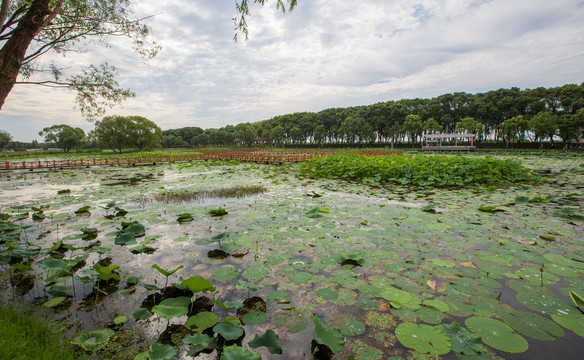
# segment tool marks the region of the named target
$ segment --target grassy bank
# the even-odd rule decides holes
[[[64,342],[58,332],[54,330],[54,325],[34,314],[28,314],[19,309],[7,304],[2,304],[0,307],[0,329],[2,329],[2,335],[0,338],[0,359],[23,360],[35,359],[39,360],[46,359],[57,359],[61,360],[74,359],[80,359],[79,355],[74,352],[73,346]]]

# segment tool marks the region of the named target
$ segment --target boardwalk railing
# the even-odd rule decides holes
[[[327,157],[332,155],[354,153],[370,156],[377,155],[385,156],[395,154],[400,154],[400,152],[390,151],[340,151],[318,150],[293,150],[284,152],[264,151],[245,149],[239,150],[206,150],[185,155],[175,156],[132,157],[124,158],[105,158],[83,159],[51,160],[25,161],[9,162],[11,161],[0,162],[0,170],[23,170],[46,169],[55,169],[98,166],[152,164],[168,162],[219,160],[232,160],[252,162],[273,163],[289,163],[302,162],[317,158]]]

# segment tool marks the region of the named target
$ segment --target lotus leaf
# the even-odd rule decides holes
[[[271,354],[282,354],[282,348],[281,343],[279,337],[275,332],[271,330],[267,330],[263,335],[257,334],[256,335],[253,340],[247,344],[253,349],[264,346],[268,349]]]
[[[214,280],[221,281],[229,281],[234,279],[238,277],[239,276],[239,272],[238,271],[235,267],[231,266],[226,266],[217,269],[213,271],[211,275]]]
[[[279,303],[288,303],[291,301],[291,297],[289,293],[287,291],[279,290],[278,291],[274,291],[269,294],[268,293],[267,299],[269,303],[271,303],[275,301]]]
[[[426,306],[434,308],[442,312],[448,312],[449,310],[449,305],[444,302],[440,300],[434,300],[436,299],[432,300],[425,300],[423,303],[424,306]]]
[[[567,329],[572,331],[581,337],[584,337],[584,315],[581,314],[577,315],[562,315],[552,314],[551,316],[554,321],[562,326]]]
[[[395,332],[396,336],[400,343],[409,348],[411,348],[418,352],[423,354],[428,353],[438,355],[444,355],[451,351],[451,341],[444,331],[438,327],[422,324],[402,323],[397,326]]]
[[[252,325],[261,324],[267,321],[268,318],[266,313],[261,311],[255,311],[255,310],[243,315],[242,320],[243,324],[248,325]]]
[[[521,303],[533,310],[539,312],[550,315],[552,314],[563,315],[572,315],[581,313],[573,306],[564,301],[548,295],[544,295],[527,293],[521,293],[516,295],[516,299]]]
[[[136,310],[135,310],[133,314],[133,317],[137,320],[145,320],[151,317],[153,314],[151,311],[145,308],[140,308]]]
[[[242,336],[244,332],[241,326],[234,325],[232,322],[223,320],[223,322],[219,323],[213,327],[213,331],[221,335],[226,340],[233,340],[237,339]]]
[[[67,299],[65,298],[67,297],[56,297],[49,300],[41,305],[44,307],[52,307],[56,306],[60,304]]]
[[[272,321],[278,326],[283,326],[287,328],[290,333],[295,333],[299,332],[303,330],[307,327],[308,323],[306,319],[301,312],[295,309],[286,310],[280,309],[276,310],[272,316]]]
[[[389,301],[394,308],[401,308],[402,305],[407,303],[414,299],[413,298],[412,295],[405,291],[392,287],[382,288],[380,295],[385,299]]]
[[[220,360],[262,360],[258,352],[246,350],[239,346],[234,344],[235,345],[225,346],[223,349]]]
[[[337,298],[338,298],[339,295],[338,292],[333,290],[329,288],[325,288],[317,290],[316,294],[324,299],[329,300],[333,300]]]
[[[114,331],[110,329],[100,329],[88,332],[74,338],[71,341],[72,344],[77,345],[87,351],[94,351],[99,350],[105,347],[110,339],[113,335]]]
[[[156,343],[152,343],[150,350],[150,360],[169,360],[174,358],[178,353],[178,347],[165,344]]]
[[[503,318],[504,322],[519,333],[532,338],[545,341],[553,341],[557,338],[564,336],[564,332],[560,326],[549,320],[533,313],[521,311],[514,311],[504,315]]]
[[[528,348],[528,343],[523,337],[514,332],[512,328],[500,321],[490,318],[474,316],[466,319],[465,322],[466,327],[471,331],[481,336],[483,343],[484,343],[496,349],[511,353],[520,353],[526,351]]]
[[[460,326],[456,320],[450,324],[442,324],[438,326],[450,339],[452,351],[464,354],[465,355],[476,355],[482,352],[483,348],[481,337],[468,331],[468,330]]]
[[[202,333],[198,333],[193,335],[188,334],[184,336],[182,340],[184,344],[191,345],[192,354],[190,351],[189,354],[190,356],[194,356],[196,353],[205,349],[212,349],[216,347],[217,342],[217,338],[208,336],[208,335]]]
[[[329,324],[333,327],[339,329],[342,335],[347,336],[355,336],[363,334],[365,332],[366,326],[363,322],[356,320],[352,315],[344,313],[335,313],[329,320]]]
[[[569,295],[575,305],[580,308],[584,307],[584,298],[577,293],[573,291],[571,291],[570,290]]]
[[[312,280],[314,276],[311,274],[307,272],[300,271],[293,274],[290,278],[291,281],[297,284],[305,284]]]
[[[185,286],[194,293],[197,293],[203,291],[214,291],[216,287],[213,287],[212,283],[199,275],[195,275],[184,280],[180,283]]]
[[[185,325],[188,329],[195,331],[203,331],[217,324],[218,317],[214,312],[204,311],[188,318]]]
[[[330,348],[333,353],[339,352],[344,346],[345,342],[344,338],[340,332],[334,329],[326,327],[320,318],[314,314],[312,314],[313,330],[313,335],[314,339],[317,343],[325,345]]]
[[[268,276],[271,271],[269,267],[261,265],[257,266],[251,266],[244,270],[242,274],[243,277],[249,280],[259,280],[263,279]]]
[[[431,324],[439,324],[441,323],[444,316],[442,312],[434,308],[430,307],[424,307],[416,311],[416,316],[422,321]]]
[[[163,300],[160,304],[156,305],[152,308],[152,312],[157,314],[168,320],[173,318],[180,317],[187,315],[188,311],[188,306],[190,302],[189,298],[185,297],[178,297],[176,298],[171,298]]]

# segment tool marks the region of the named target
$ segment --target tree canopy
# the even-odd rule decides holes
[[[161,147],[162,140],[162,131],[154,122],[140,116],[114,116],[105,116],[101,121],[97,121],[95,125],[95,129],[90,133],[90,137],[97,142],[99,146],[110,148],[114,152],[122,152],[123,149],[134,148],[141,150]]]
[[[65,124],[57,125],[49,127],[44,128],[39,134],[41,136],[45,136],[45,143],[51,143],[60,148],[66,153],[72,149],[81,146],[85,138],[85,132],[80,128],[74,128],[70,126]]]
[[[6,131],[2,130],[0,130],[0,152],[12,141],[12,137],[11,134]]]

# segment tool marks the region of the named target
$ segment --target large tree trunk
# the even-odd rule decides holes
[[[50,0],[35,0],[27,12],[21,19],[13,32],[0,51],[0,109],[1,109],[8,95],[12,89],[15,83],[26,54],[27,49],[34,38],[42,29],[46,24],[46,19],[51,13],[49,10],[49,4]]]

